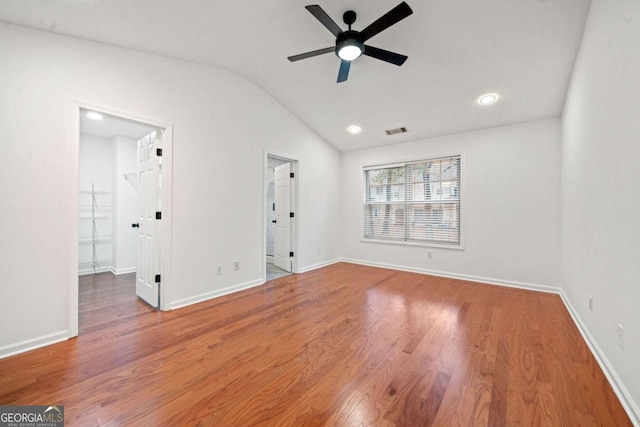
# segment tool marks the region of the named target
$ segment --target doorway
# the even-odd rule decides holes
[[[79,329],[79,300],[82,301],[83,318],[86,317],[88,293],[95,292],[103,307],[107,304],[122,305],[123,297],[131,298],[132,304],[144,304],[150,309],[168,309],[169,261],[171,190],[170,154],[172,150],[172,127],[92,105],[78,103],[74,109],[77,130],[75,171],[77,178],[76,196],[78,209],[74,221],[76,231],[73,255],[75,278],[71,283],[70,336],[77,336]],[[117,287],[97,286],[98,283],[117,283]],[[107,292],[107,288],[112,289],[114,298]]]
[[[296,247],[297,214],[297,161],[292,159],[267,153],[265,168],[266,203],[265,238],[265,277],[267,281],[286,276],[296,271]]]

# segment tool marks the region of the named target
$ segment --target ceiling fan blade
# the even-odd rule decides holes
[[[400,66],[408,59],[408,56],[367,45],[365,45],[364,55],[365,55],[384,61]]]
[[[337,83],[343,82],[347,80],[350,68],[351,62],[351,61],[342,60],[340,66],[337,81]]]
[[[318,5],[309,5],[304,7],[317,19],[336,37],[343,32],[342,30],[330,16]]]
[[[405,2],[402,2],[363,30],[360,33],[364,41],[367,40],[412,14],[413,12],[409,5]]]
[[[335,47],[327,47],[329,48],[325,48],[300,54],[288,57],[289,61],[293,62],[312,57],[328,53],[333,52],[335,51]]]

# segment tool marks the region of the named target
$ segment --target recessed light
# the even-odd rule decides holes
[[[90,111],[86,113],[86,117],[87,117],[93,120],[102,120],[103,118],[102,114],[92,111]]]
[[[497,94],[493,93],[489,93],[481,96],[477,99],[478,104],[483,105],[489,105],[495,103],[499,97]]]
[[[360,126],[354,125],[349,125],[351,126],[347,127],[347,132],[349,132],[351,134],[357,134],[361,133],[362,129]]]

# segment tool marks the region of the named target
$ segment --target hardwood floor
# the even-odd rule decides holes
[[[130,321],[142,315],[156,312],[153,308],[141,301],[135,294],[135,273],[116,276],[110,273],[100,273],[92,275],[80,276],[79,281],[79,335],[83,335]]]
[[[259,287],[171,312],[155,312],[132,296],[133,280],[101,274],[81,288],[81,334],[78,338],[0,361],[0,404],[64,404],[67,426],[113,425],[292,426],[310,425],[351,426],[625,426],[632,425],[558,296],[343,263],[299,275],[290,275]]]

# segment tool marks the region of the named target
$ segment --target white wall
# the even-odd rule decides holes
[[[6,159],[0,172],[0,356],[66,337],[69,326],[69,285],[77,272],[71,267],[69,236],[75,234],[68,219],[77,216],[76,156],[73,99],[78,99],[174,125],[173,188],[172,305],[190,303],[239,287],[261,283],[264,263],[263,185],[264,150],[277,152],[299,160],[299,230],[298,265],[303,269],[339,258],[340,201],[337,193],[326,190],[340,186],[340,154],[253,83],[225,71],[10,25],[0,25],[0,141],[0,158]],[[215,275],[215,265],[223,265],[223,275]],[[240,261],[240,271],[233,273],[232,262]]]
[[[606,361],[621,380],[636,416],[635,422],[640,425],[640,371],[638,363],[640,357],[640,268],[638,243],[640,239],[640,72],[640,3],[636,0],[593,0],[581,47],[575,67],[563,115],[562,172],[562,289]],[[624,351],[617,346],[617,323],[624,326]],[[595,298],[593,311],[588,310],[588,299],[591,294]]]
[[[111,139],[94,136],[92,135],[80,134],[79,159],[79,190],[89,191],[93,182],[96,191],[112,191],[113,158],[112,155],[112,143]]]
[[[137,176],[132,175],[127,179],[124,175],[137,172],[137,141],[128,137],[116,136],[112,141],[113,159],[114,216],[113,235],[113,272],[118,274],[134,272],[137,266],[137,229],[132,228],[130,224],[138,222],[137,201],[138,197],[137,186]]]
[[[86,241],[93,239],[93,231],[92,216],[96,216],[95,226],[98,239],[105,241],[109,240],[113,241],[113,200],[113,170],[112,141],[108,139],[86,134],[80,134],[79,159],[79,211],[78,236],[80,241],[78,257],[80,274],[89,274],[94,272],[93,267],[89,264],[93,262],[93,246]],[[95,246],[97,263],[95,272],[110,271],[112,267],[112,243],[100,243]],[[93,207],[92,195],[85,193],[93,189],[97,192],[108,192],[112,194],[99,194],[95,196],[96,207]]]
[[[348,259],[371,264],[390,265],[407,269],[498,283],[538,288],[559,287],[560,275],[559,257],[560,239],[559,221],[560,141],[560,119],[545,120],[348,153],[344,154],[342,164],[343,256]],[[464,250],[457,250],[363,242],[363,166],[407,160],[419,160],[457,153],[462,153],[462,230]],[[433,254],[430,260],[427,256],[428,250]]]

